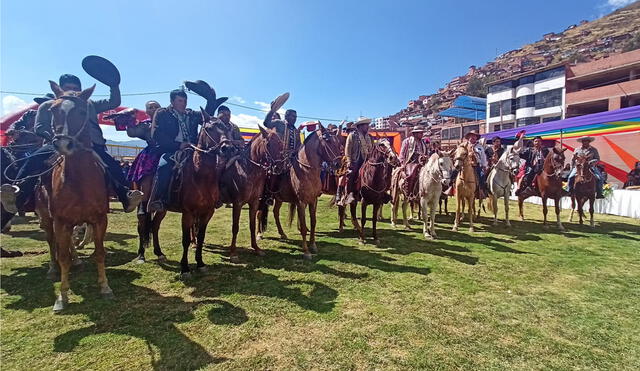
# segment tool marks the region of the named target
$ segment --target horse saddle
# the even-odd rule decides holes
[[[171,179],[169,184],[169,194],[168,201],[169,209],[174,209],[179,207],[180,199],[180,194],[182,189],[183,183],[183,169],[186,162],[191,159],[193,155],[193,151],[181,150],[174,153],[174,165]]]

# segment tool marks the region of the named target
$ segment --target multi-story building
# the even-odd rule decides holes
[[[570,117],[618,109],[632,106],[640,105],[640,50],[635,50],[586,63],[567,66],[566,81],[566,116]]]
[[[372,128],[376,130],[385,130],[389,129],[389,121],[387,120],[383,117],[379,117],[374,119],[372,124]]]
[[[495,81],[488,86],[487,105],[486,133],[496,131],[557,120],[564,118],[565,82],[565,64],[549,66],[539,70],[513,76],[507,79]]]

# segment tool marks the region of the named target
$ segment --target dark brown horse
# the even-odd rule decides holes
[[[48,207],[40,211],[41,224],[47,235],[47,239],[53,238],[54,254],[60,267],[61,279],[60,293],[54,305],[54,311],[62,311],[68,303],[69,277],[73,254],[72,235],[74,226],[86,223],[93,227],[95,251],[93,254],[98,268],[98,281],[101,293],[106,299],[114,296],[108,284],[105,269],[105,258],[104,239],[107,227],[108,199],[108,189],[105,179],[105,172],[98,157],[93,153],[89,131],[89,118],[87,114],[88,100],[96,85],[81,92],[65,92],[54,82],[49,82],[56,97],[50,108],[53,116],[53,127],[56,134],[53,143],[54,147],[62,156],[60,164],[51,171],[51,181],[45,184]]]
[[[574,187],[574,191],[571,197],[571,211],[569,219],[571,223],[577,200],[577,207],[579,218],[579,223],[583,225],[583,218],[585,217],[583,207],[587,200],[589,201],[590,222],[590,226],[594,228],[594,207],[596,187],[596,181],[595,176],[589,166],[590,156],[578,155],[575,161],[576,173]]]
[[[339,227],[339,231],[342,232],[344,230],[346,213],[345,206],[336,204],[337,200],[335,199],[336,195],[337,195],[340,177],[336,174],[338,170],[332,167],[328,167],[323,184],[322,189],[322,193],[333,197],[329,205],[333,205],[337,206],[338,213]],[[341,129],[335,134],[338,139],[341,145],[341,153],[345,152],[343,151],[344,147],[346,143],[346,136],[342,135],[342,131]]]
[[[259,206],[260,199],[268,174],[280,174],[284,165],[283,156],[283,143],[275,131],[260,126],[260,134],[254,136],[244,152],[230,159],[222,170],[220,178],[220,193],[222,202],[233,204],[232,240],[230,246],[230,261],[235,262],[239,261],[236,249],[236,243],[242,206],[249,203],[249,219],[251,246],[259,256],[263,256],[264,252],[258,246],[256,239],[256,216]]]
[[[375,243],[379,242],[377,235],[377,224],[379,211],[383,204],[390,201],[389,191],[391,186],[391,179],[393,168],[399,166],[400,163],[396,154],[387,140],[383,139],[375,143],[368,155],[359,172],[359,177],[360,187],[359,192],[361,196],[361,224],[359,224],[356,216],[357,202],[353,201],[350,205],[351,220],[359,235],[360,243],[365,244],[365,234],[364,229],[366,222],[366,210],[368,205],[373,205],[372,223],[373,227],[372,235]]]
[[[342,154],[340,142],[336,136],[330,134],[320,123],[319,129],[308,135],[297,154],[297,158],[293,160],[288,172],[282,175],[282,180],[279,184],[279,189],[270,190],[275,193],[274,208],[273,212],[280,236],[286,238],[279,220],[279,211],[283,202],[290,203],[289,221],[291,222],[297,211],[298,217],[298,227],[301,234],[303,254],[304,259],[312,259],[311,253],[318,253],[315,238],[317,201],[322,192],[322,184],[320,176],[322,161],[326,162],[333,166],[337,166]],[[264,232],[266,225],[266,215],[268,208],[264,204],[259,212],[259,233]],[[307,227],[306,218],[306,209],[309,205],[310,223],[310,231]],[[311,234],[307,245],[307,233]]]
[[[544,219],[543,224],[546,229],[548,207],[547,206],[547,200],[550,198],[554,200],[555,206],[555,211],[557,218],[557,225],[560,230],[565,231],[560,219],[560,200],[564,195],[564,191],[562,187],[562,178],[561,174],[564,166],[565,159],[564,152],[568,148],[559,149],[554,147],[545,158],[542,172],[535,178],[534,183],[537,187],[538,195],[542,198],[543,214]],[[523,202],[529,195],[521,196],[518,197],[519,211],[521,220],[524,220],[523,209]]]

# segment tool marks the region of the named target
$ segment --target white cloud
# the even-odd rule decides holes
[[[228,99],[237,103],[242,104],[246,103],[246,101],[241,97],[237,96],[233,96]]]
[[[634,2],[636,0],[607,0],[607,5],[612,8],[615,9],[626,6]]]
[[[242,128],[258,128],[258,125],[264,121],[257,116],[246,114],[237,114],[239,115],[231,114],[231,121],[235,124]]]
[[[2,98],[2,115],[12,113],[28,107],[30,103],[16,96],[11,95],[7,95]]]
[[[271,104],[265,102],[259,101],[254,101],[254,104],[260,107],[263,112],[269,112],[270,108],[271,108]],[[282,108],[281,107],[277,112],[282,116],[283,116],[286,110],[283,106]]]

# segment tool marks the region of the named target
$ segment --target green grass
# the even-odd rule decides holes
[[[209,226],[204,258],[211,270],[182,283],[178,278],[180,253],[179,215],[168,215],[161,232],[161,242],[170,262],[160,266],[149,250],[147,264],[131,264],[137,249],[135,215],[117,213],[109,214],[107,272],[116,300],[102,300],[97,288],[95,264],[88,262],[83,272],[73,274],[71,303],[65,314],[55,315],[50,311],[58,285],[46,279],[48,250],[34,218],[22,219],[2,241],[2,247],[26,252],[24,257],[1,260],[1,362],[5,370],[46,369],[341,369],[636,369],[640,363],[640,221],[597,214],[595,229],[567,222],[568,233],[560,234],[554,227],[543,231],[539,206],[527,205],[528,222],[515,221],[512,228],[488,226],[489,218],[482,216],[476,233],[450,231],[452,217],[439,216],[439,241],[424,241],[418,223],[414,231],[392,230],[387,222],[381,223],[381,245],[358,245],[354,230],[337,233],[336,209],[327,209],[327,198],[321,199],[318,246],[320,251],[312,263],[302,261],[297,232],[288,230],[291,241],[278,242],[273,222],[262,245],[268,256],[261,258],[241,249],[242,265],[228,262],[225,247],[230,241],[230,209],[219,209]],[[243,212],[239,246],[248,247],[247,210]],[[80,251],[86,258],[93,248]]]

